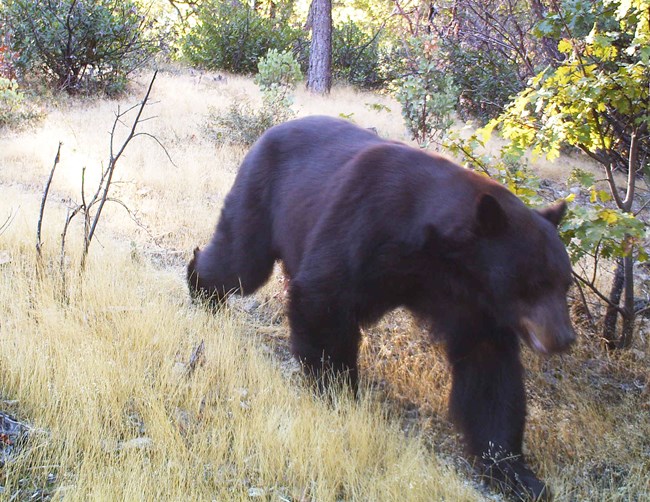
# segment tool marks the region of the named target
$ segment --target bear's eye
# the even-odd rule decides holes
[[[528,278],[522,286],[519,292],[522,298],[529,300],[536,298],[546,291],[553,289],[553,284],[550,279],[540,276],[538,277]]]

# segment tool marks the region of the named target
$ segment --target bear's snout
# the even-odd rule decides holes
[[[568,307],[564,298],[557,299],[549,298],[529,307],[520,320],[522,338],[536,351],[543,354],[551,354],[565,351],[575,342],[576,336],[569,316]]]

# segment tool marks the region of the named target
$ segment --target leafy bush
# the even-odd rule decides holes
[[[255,79],[255,81],[263,91],[275,85],[284,86],[291,89],[295,88],[296,84],[302,80],[302,74],[298,63],[292,54],[286,51],[280,52],[275,49],[270,49],[264,58],[260,59],[258,63],[258,74]]]
[[[118,92],[123,89],[128,75],[143,64],[154,52],[156,43],[147,35],[148,21],[134,1],[98,0],[63,0],[40,2],[25,0],[9,0],[2,9],[3,13],[12,32],[11,46],[19,55],[16,65],[23,74],[34,73],[45,76],[61,89],[71,92],[100,89],[110,94]]]
[[[635,214],[647,207],[648,202],[642,191],[636,189],[642,177],[648,174],[647,160],[650,153],[650,137],[648,133],[648,105],[650,101],[650,26],[648,19],[650,1],[601,0],[590,2],[565,2],[555,16],[550,16],[537,28],[541,35],[557,37],[557,51],[563,58],[559,64],[536,74],[499,117],[487,124],[488,129],[498,127],[514,151],[532,148],[533,153],[544,153],[551,159],[558,157],[562,148],[575,147],[600,164],[608,185],[612,203],[620,211],[602,211],[598,216],[607,225],[601,225],[613,239],[612,257],[620,258],[622,279],[615,282],[608,298],[608,308],[612,309],[614,322],[606,324],[603,335],[611,348],[630,347],[634,338],[634,325],[638,314],[634,296],[635,262],[645,260],[644,239],[636,230]],[[621,337],[616,339],[616,316],[622,315]],[[628,173],[627,177],[615,176],[616,168]],[[593,226],[588,237],[601,231]],[[583,282],[593,290],[592,281]],[[566,23],[570,18],[576,30]],[[620,231],[609,227],[616,223]],[[601,243],[599,253],[605,252]],[[625,298],[621,307],[621,293]],[[589,29],[589,22],[596,20]]]
[[[516,63],[503,57],[482,50],[455,44],[449,43],[445,49],[446,66],[451,75],[456,86],[461,89],[458,105],[458,111],[463,118],[475,118],[484,123],[500,114],[512,97],[522,89],[524,84],[519,76]]]
[[[291,27],[286,19],[274,19],[261,15],[246,3],[224,2],[220,0],[209,0],[202,3],[197,13],[197,25],[190,30],[183,43],[183,53],[190,63],[211,69],[220,69],[236,73],[252,74],[256,72],[258,60],[271,49],[282,51],[290,49],[294,40],[301,36],[301,31]]]
[[[332,61],[333,77],[338,80],[345,81],[357,86],[365,88],[378,88],[385,83],[384,70],[382,64],[382,55],[380,45],[382,32],[378,31],[374,33],[367,33],[355,22],[350,20],[334,28],[333,34]]]
[[[14,121],[16,114],[17,107],[22,103],[24,97],[22,93],[18,91],[18,85],[15,81],[0,77],[0,127],[9,124]]]
[[[263,104],[259,110],[254,109],[249,102],[233,103],[224,114],[211,112],[207,128],[216,141],[246,145],[252,145],[268,128],[293,118],[294,113],[291,107],[293,100],[292,93],[297,83],[302,80],[299,64],[291,53],[270,49],[267,54],[258,64],[259,72],[255,80],[262,92]]]
[[[17,54],[11,50],[10,43],[11,37],[11,33],[8,27],[4,21],[0,18],[0,77],[10,78],[15,78],[15,59],[17,58]],[[0,13],[2,12],[0,6]]]
[[[453,122],[452,116],[458,99],[458,89],[453,82],[453,78],[442,69],[438,67],[436,50],[432,52],[424,40],[417,39],[412,41],[414,59],[411,74],[396,81],[395,97],[402,106],[402,113],[407,127],[420,146],[425,147],[432,142],[440,142]]]
[[[282,118],[275,115],[275,110],[266,106],[256,110],[248,101],[232,103],[224,114],[211,109],[206,127],[210,137],[219,143],[239,144],[246,146],[252,145],[266,130],[282,121]]]
[[[568,210],[559,227],[560,236],[567,247],[571,260],[575,264],[584,259],[602,259],[618,258],[629,253],[631,248],[637,246],[646,239],[649,231],[640,219],[615,207],[608,192],[599,189],[594,175],[575,168],[567,178],[565,188],[568,196],[564,198],[569,205]],[[538,207],[547,203],[542,195],[544,183],[530,169],[526,168],[522,150],[514,151],[505,145],[496,156],[486,152],[485,143],[492,131],[488,128],[478,131],[468,139],[463,139],[456,134],[451,135],[445,145],[453,154],[463,158],[466,165],[470,168],[488,175],[506,186],[529,206]],[[648,258],[647,252],[641,248],[638,259],[645,262]]]
[[[258,74],[254,80],[259,87],[263,94],[264,102],[266,106],[290,109],[293,102],[291,93],[295,90],[296,84],[303,79],[299,64],[291,53],[285,51],[281,53],[274,49],[270,49],[265,57],[260,60],[258,64]]]
[[[19,89],[18,83],[14,80],[4,78],[0,76],[0,127],[11,126],[19,126],[39,118],[41,114],[36,109],[25,102],[25,96]]]

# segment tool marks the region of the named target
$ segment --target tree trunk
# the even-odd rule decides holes
[[[634,259],[632,254],[618,260],[612,284],[609,295],[609,299],[612,304],[608,306],[603,321],[602,335],[609,350],[629,348],[632,344],[636,317],[635,313],[634,290],[634,278],[633,273]],[[619,313],[621,313],[622,320],[621,333],[619,338],[617,331],[617,322]],[[620,305],[621,298],[623,295],[623,313],[619,312],[616,307]]]
[[[623,349],[628,348],[632,345],[636,317],[635,312],[634,289],[634,279],[633,272],[634,260],[631,253],[623,258],[624,278],[624,310],[621,334],[618,344],[618,348]]]
[[[311,19],[312,34],[312,38],[311,42],[307,86],[312,92],[320,94],[325,94],[330,92],[331,85],[332,39],[332,5],[331,0],[313,0],[311,7],[312,21]]]
[[[603,321],[602,335],[608,349],[615,349],[617,345],[617,333],[618,307],[621,299],[624,283],[624,268],[623,259],[619,259],[616,267],[612,284],[609,295],[609,299],[612,305],[608,305]]]

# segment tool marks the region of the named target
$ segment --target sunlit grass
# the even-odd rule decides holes
[[[0,137],[0,223],[11,213],[16,216],[0,238],[0,251],[11,259],[0,266],[0,390],[2,399],[18,401],[11,410],[33,427],[30,441],[0,473],[3,496],[30,499],[39,488],[69,500],[483,500],[487,494],[473,482],[462,458],[461,443],[445,416],[449,377],[441,349],[426,341],[420,327],[404,312],[395,312],[365,334],[361,360],[365,391],[357,402],[342,394],[321,400],[304,385],[286,352],[288,329],[283,313],[281,284],[275,279],[255,296],[255,302],[239,301],[215,315],[189,302],[182,269],[193,247],[208,240],[244,152],[243,148],[214,145],[202,131],[209,106],[226,108],[233,99],[260,99],[249,79],[174,71],[159,75],[149,112],[158,117],[142,125],[165,145],[173,161],[148,137],[135,140],[118,166],[114,195],[130,208],[133,218],[117,203],[107,208],[85,272],[80,274],[80,228],[73,226],[68,236],[64,286],[61,279],[59,244],[67,205],[80,199],[81,169],[87,167],[87,187],[90,191],[102,162],[107,162],[109,132],[118,103],[123,109],[140,99],[148,78],[144,75],[130,95],[118,101],[60,101],[38,128]],[[526,449],[536,470],[553,486],[560,500],[641,500],[648,492],[650,412],[644,351],[609,359],[600,352],[594,339],[584,336],[573,354],[544,361],[524,350],[530,401]],[[342,88],[328,98],[314,98],[301,89],[296,94],[297,113],[342,114],[393,139],[405,139],[399,109],[389,98]],[[44,221],[44,256],[39,275],[34,247],[41,191],[60,140],[63,147]],[[202,340],[206,346],[200,365],[189,371],[190,356]],[[367,103],[381,103],[391,111],[374,109]]]
[[[67,498],[197,500],[246,498],[251,494],[314,500],[356,499],[393,500],[401,494],[418,501],[434,495],[472,500],[472,490],[449,468],[439,464],[417,437],[406,439],[395,421],[387,419],[378,402],[369,398],[356,402],[340,395],[332,402],[314,397],[308,389],[283,377],[277,361],[263,353],[240,315],[228,310],[215,315],[189,304],[179,275],[155,268],[110,242],[93,254],[88,270],[79,278],[71,265],[67,299],[61,296],[56,253],[45,253],[45,277],[38,279],[35,259],[25,238],[33,229],[18,222],[4,235],[2,243],[13,259],[1,269],[0,288],[3,322],[0,331],[2,394],[18,400],[22,415],[37,429],[24,455],[5,467],[3,484],[8,491],[17,490],[26,477],[35,487],[46,486],[47,475],[55,474]],[[202,339],[205,343],[203,362],[188,376],[189,356]]]

